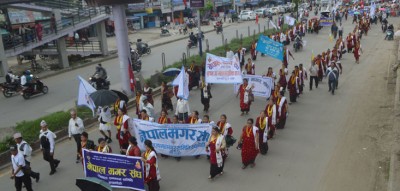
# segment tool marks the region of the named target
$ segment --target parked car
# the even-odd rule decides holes
[[[277,7],[273,7],[269,9],[270,12],[274,15],[280,14],[279,13],[279,9]]]
[[[248,11],[250,12],[245,12],[240,14],[239,17],[239,19],[244,20],[255,20],[256,18],[256,14],[252,11]]]
[[[260,17],[266,17],[267,13],[268,12],[266,8],[262,8],[258,9],[254,11],[256,15],[258,15]]]
[[[282,6],[279,6],[277,7],[279,11],[277,12],[281,14],[286,13],[286,9]]]

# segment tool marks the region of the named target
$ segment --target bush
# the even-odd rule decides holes
[[[54,132],[62,129],[68,127],[68,122],[70,118],[70,114],[69,111],[60,111],[45,116],[35,120],[18,122],[16,127],[16,131],[20,132],[23,136],[24,140],[31,144],[38,140],[41,127],[40,126],[40,121],[45,120],[48,125],[49,129]],[[12,137],[7,137],[0,142],[0,153],[8,150],[9,146],[15,144],[15,143]],[[78,116],[83,119],[89,118],[93,116],[92,112],[89,108],[85,107],[77,107]]]

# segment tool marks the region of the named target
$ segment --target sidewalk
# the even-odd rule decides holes
[[[155,28],[145,29],[139,30],[129,34],[128,37],[130,42],[135,43],[138,38],[142,39],[142,42],[146,42],[152,48],[187,38],[191,31],[189,29],[187,35],[179,34],[178,26],[176,29],[169,29],[171,35],[162,37],[160,36],[161,32],[161,28]],[[110,55],[106,56],[101,56],[93,58],[87,58],[83,59],[83,63],[70,63],[70,66],[71,67],[59,70],[55,70],[43,71],[37,74],[41,78],[45,78],[69,71],[81,68],[82,67],[99,63],[118,57],[117,52],[116,40],[115,37],[111,37],[107,38],[107,40]],[[8,60],[9,68],[15,72],[13,73],[21,73],[26,70],[30,69],[30,62],[24,61],[22,65],[18,65],[16,57],[10,57]],[[201,26],[201,30],[205,33],[214,31],[213,26],[210,21],[210,25],[205,26]],[[48,61],[44,61],[40,59],[37,59],[38,63],[46,65],[51,64],[56,64],[57,60]],[[232,25],[234,23],[224,23],[224,28]],[[197,28],[192,30],[195,34],[197,32]]]

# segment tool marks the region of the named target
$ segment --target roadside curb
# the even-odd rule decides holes
[[[400,145],[400,141],[398,136],[400,133],[400,118],[397,116],[400,116],[400,69],[398,68],[394,73],[396,78],[395,82],[395,90],[394,107],[393,116],[394,114],[393,127],[394,139],[393,141],[390,159],[388,186],[387,190],[390,191],[396,191],[400,189],[400,184],[398,180],[400,175],[400,157],[398,153],[400,153],[400,149],[398,145]],[[394,51],[396,56],[394,65],[400,64],[399,63],[400,59],[399,55],[400,51],[399,40],[395,40],[395,42],[394,46],[395,50]]]
[[[43,79],[51,77],[67,72],[82,68],[88,66],[96,64],[110,60],[118,57],[117,50],[113,50],[115,51],[110,51],[111,53],[104,58],[87,63],[78,65],[76,66],[63,69],[46,74],[42,75],[38,74],[39,77]],[[174,39],[173,39],[150,46],[150,48],[154,48],[160,46],[173,42],[174,42],[188,38],[188,36],[182,36],[182,37]],[[209,29],[211,30],[203,31],[204,34],[209,33],[214,31],[214,29]],[[231,23],[230,25],[222,27],[225,28],[226,28],[232,25]]]

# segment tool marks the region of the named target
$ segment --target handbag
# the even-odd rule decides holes
[[[253,93],[249,93],[248,98],[249,96],[249,102],[254,102],[254,94]]]
[[[28,165],[24,165],[26,166],[22,167],[22,169],[21,169],[24,174],[29,175],[30,175],[32,171],[30,166]]]
[[[232,136],[230,135],[226,135],[225,139],[227,147],[229,147],[235,144],[236,143],[236,139]]]

